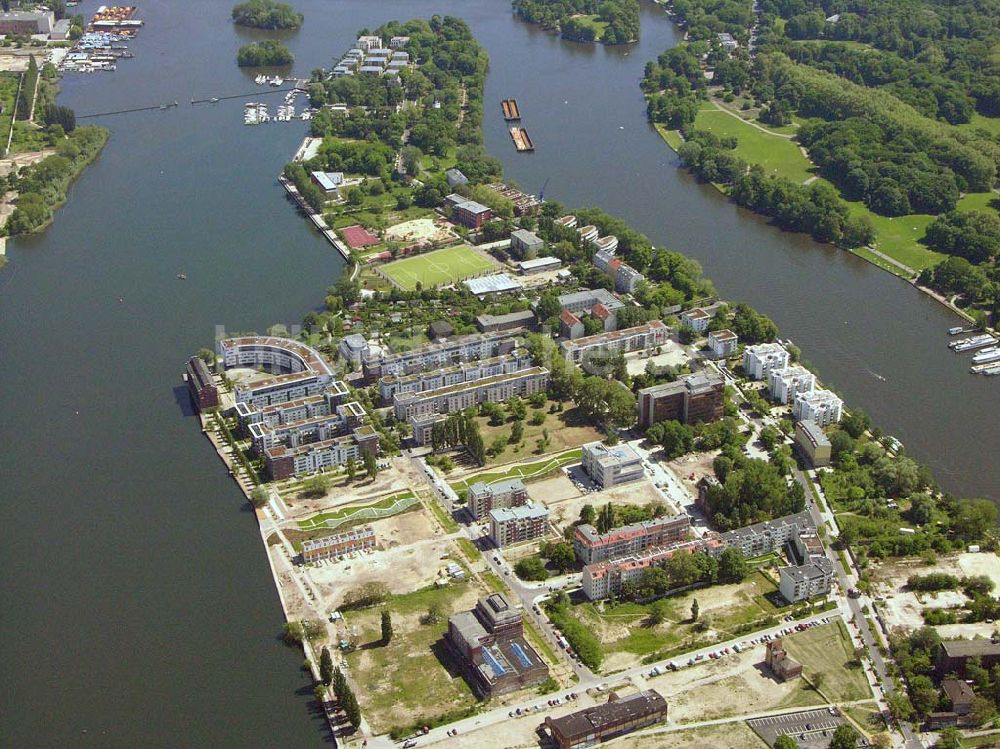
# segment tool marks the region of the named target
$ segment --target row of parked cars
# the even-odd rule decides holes
[[[523,708],[517,708],[509,712],[509,717],[515,717],[525,715],[543,710],[547,707],[555,707],[578,699],[578,694],[574,692],[570,692],[563,696],[549,699],[545,705],[540,704]]]
[[[712,660],[717,660],[729,655],[739,653],[755,645],[764,643],[797,631],[801,632],[818,625],[829,623],[833,617],[826,617],[822,619],[808,622],[801,622],[784,628],[773,634],[767,633],[741,643],[737,643],[708,653],[707,657]],[[684,665],[691,666],[698,662],[705,660],[706,654],[701,653],[688,659],[686,663],[679,665],[672,661],[663,666],[655,666],[648,675],[652,677],[671,671],[675,671]],[[787,617],[785,621],[791,621],[792,617]]]

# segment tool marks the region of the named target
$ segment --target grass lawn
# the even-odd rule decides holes
[[[684,141],[678,130],[673,130],[669,129],[663,124],[657,123],[654,126],[657,131],[670,148],[676,152]]]
[[[978,113],[974,113],[970,122],[966,124],[956,126],[963,130],[969,130],[973,131],[981,129],[985,130],[995,137],[1000,137],[1000,118],[994,117],[987,117]]]
[[[583,25],[593,28],[595,33],[595,40],[601,40],[608,25],[608,23],[601,20],[598,15],[575,15],[571,17]]]
[[[703,107],[698,113],[695,123],[696,128],[709,131],[721,137],[733,137],[737,139],[736,155],[748,162],[758,164],[764,167],[767,173],[785,177],[797,183],[802,183],[813,175],[814,167],[800,150],[798,143],[789,138],[765,132],[742,120],[719,109],[712,103]]]
[[[12,119],[15,111],[15,99],[21,74],[3,71],[0,75],[0,104],[2,104],[2,113],[0,113],[0,148],[6,148],[8,136],[10,132]],[[12,143],[12,151],[16,150]]]
[[[381,267],[380,271],[398,286],[406,290],[414,290],[418,281],[424,289],[456,282],[495,268],[496,264],[465,245],[459,245],[392,262]]]
[[[457,531],[459,527],[458,523],[450,516],[446,512],[437,502],[433,497],[426,500],[426,504],[431,510],[435,517],[447,533],[453,533]]]
[[[447,629],[447,617],[461,608],[459,601],[470,589],[468,583],[456,583],[443,588],[430,588],[392,598],[385,608],[389,610],[393,621],[393,638],[387,646],[380,645],[380,608],[347,613],[348,625],[359,628],[358,649],[347,655],[352,680],[364,715],[377,733],[424,723],[434,725],[434,719],[449,715],[470,714],[477,709],[477,702],[445,650],[442,638]],[[445,615],[438,622],[430,624],[421,623],[421,618],[433,604],[439,604]]]
[[[304,520],[298,521],[299,528],[303,530],[314,530],[320,528],[328,527],[327,520],[340,520],[348,518],[356,513],[371,510],[389,510],[394,508],[397,504],[401,505],[398,509],[403,509],[402,505],[414,496],[413,492],[403,492],[382,499],[374,503],[363,505],[353,505],[344,507],[331,511],[318,514]]]
[[[666,733],[628,738],[622,743],[615,744],[623,749],[705,749],[709,747],[726,747],[726,749],[767,749],[768,745],[743,722],[733,722],[722,725],[703,727]]]
[[[450,484],[456,492],[463,493],[473,484],[480,481],[491,483],[510,478],[519,477],[526,480],[539,479],[562,467],[580,461],[582,453],[580,449],[572,449],[560,454],[548,456],[538,461],[527,464],[515,466],[504,470],[490,471],[473,475],[459,481]]]
[[[804,675],[813,682],[816,674],[823,674],[819,689],[830,702],[846,702],[866,699],[872,696],[863,668],[847,666],[854,660],[854,651],[844,623],[838,619],[830,624],[817,626],[782,639],[789,654],[803,665]]]
[[[564,411],[549,415],[545,408],[546,418],[544,424],[536,425],[529,422],[536,409],[528,407],[528,418],[524,422],[523,440],[515,444],[507,443],[503,451],[495,456],[487,456],[488,465],[504,464],[519,460],[526,460],[537,454],[536,442],[543,436],[543,430],[548,432],[549,444],[545,452],[556,452],[572,448],[603,439],[604,435],[574,407],[572,403],[568,403]],[[511,431],[511,424],[507,423],[497,426],[490,426],[488,417],[479,417],[478,421],[485,446],[489,448],[497,437],[509,438]]]
[[[657,627],[644,626],[652,604],[624,603],[606,607],[603,613],[594,603],[585,603],[573,608],[573,614],[596,632],[602,641],[606,655],[622,652],[640,656],[648,656],[656,652],[662,658],[682,646],[685,651],[702,641],[705,645],[721,639],[730,639],[733,628],[777,615],[780,609],[767,597],[776,593],[777,588],[771,580],[758,571],[739,584],[714,586],[700,589],[664,599],[667,608],[666,621]],[[690,620],[691,605],[694,599],[698,600],[702,611],[710,622],[711,632],[696,633]]]

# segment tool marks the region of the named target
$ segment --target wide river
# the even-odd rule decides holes
[[[243,127],[241,99],[192,107],[190,98],[261,92],[235,64],[236,49],[251,35],[231,27],[229,1],[177,0],[141,5],[146,25],[116,73],[66,76],[61,101],[85,115],[179,100],[178,108],[95,118],[113,132],[103,155],[79,180],[53,226],[38,237],[9,243],[10,264],[0,275],[0,562],[5,573],[0,595],[0,744],[13,747],[114,746],[305,746],[330,741],[310,703],[311,684],[298,669],[301,655],[279,643],[281,612],[252,517],[193,420],[179,377],[186,355],[213,341],[216,324],[243,331],[299,321],[337,277],[343,262],[288,205],[275,178],[307,130],[302,122]],[[464,16],[492,56],[486,94],[486,143],[515,181],[569,205],[598,205],[630,222],[658,243],[698,258],[725,297],[749,302],[773,318],[832,386],[902,440],[952,492],[1000,498],[1000,467],[994,458],[1000,439],[1000,384],[967,375],[968,359],[947,351],[945,330],[958,320],[927,297],[852,256],[769,227],[678,171],[675,157],[647,125],[638,84],[645,62],[678,41],[677,31],[654,5],[643,8],[643,42],[629,48],[609,49],[565,43],[513,19],[507,0],[296,0],[307,25],[287,39],[302,77],[348,48],[358,28],[438,12]],[[499,98],[516,95],[538,151],[515,155],[499,114]]]

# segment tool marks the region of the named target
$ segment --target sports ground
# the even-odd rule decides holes
[[[388,263],[379,269],[392,283],[405,290],[414,290],[418,281],[424,289],[444,285],[480,274],[495,267],[492,261],[465,245],[459,245]]]

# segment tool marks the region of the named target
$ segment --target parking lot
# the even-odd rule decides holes
[[[771,747],[780,735],[789,735],[804,749],[824,749],[829,746],[834,730],[846,721],[835,708],[822,708],[751,720],[747,721],[748,726],[753,730]]]

